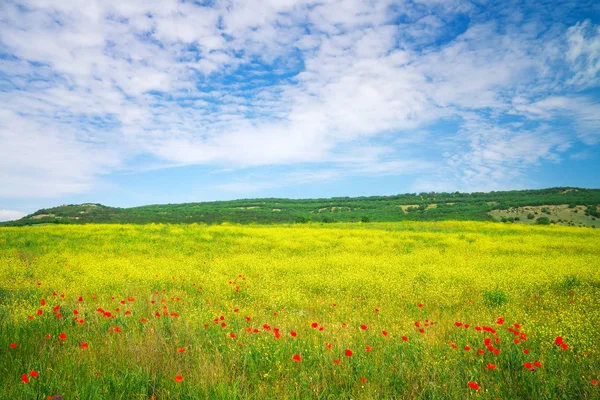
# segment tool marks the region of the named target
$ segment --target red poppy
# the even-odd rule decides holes
[[[183,379],[184,378],[180,375],[176,375],[175,379],[174,377],[175,382],[179,382],[178,383],[182,381]]]
[[[66,335],[64,332],[59,335],[59,339],[64,340],[65,340],[67,336]]]
[[[49,339],[53,338],[52,337],[52,335],[50,334],[46,334],[46,338]]]
[[[599,383],[595,380],[591,380],[591,384],[595,386]]]
[[[236,338],[237,335],[234,333],[230,333],[230,337],[232,338]]]
[[[250,316],[246,316],[246,318],[245,318],[248,322],[251,321],[251,317]]]
[[[362,330],[366,330],[368,328],[367,325],[362,324],[360,327]]]
[[[22,382],[26,384],[30,383],[29,382],[29,378],[28,380],[27,374],[22,374],[21,379]]]
[[[372,346],[367,345],[366,348],[366,352],[371,352],[373,348],[372,347]]]
[[[519,344],[520,342],[521,341],[517,338],[515,338],[514,341],[515,344]]]
[[[186,351],[186,349],[181,347],[177,348],[177,351],[180,353],[182,353]]]
[[[388,336],[388,332],[386,330],[382,330],[382,335],[384,336]]]
[[[562,342],[561,347],[563,350],[567,350],[569,346],[565,343],[563,343]]]
[[[526,362],[522,365],[526,368],[533,370],[533,366],[531,362]]]
[[[557,336],[555,340],[555,344],[561,345],[562,343],[563,345],[563,338],[561,336]]]
[[[86,342],[83,343],[79,346],[83,349],[87,349],[88,347],[88,343]]]
[[[525,349],[523,350],[524,354],[528,354],[531,352],[527,349]]]
[[[534,366],[539,368],[543,366],[542,365],[541,362],[537,361],[535,361],[534,364]]]
[[[477,352],[480,356],[481,355],[485,354],[485,351],[482,349],[478,349]]]
[[[46,304],[46,303],[45,299],[41,299],[40,302],[41,306],[45,306]]]
[[[469,383],[468,381],[468,386],[473,389],[475,390],[479,390],[479,385],[475,382],[470,381]]]
[[[467,329],[471,326],[468,324],[464,324],[464,328]]]
[[[18,345],[16,343],[12,343],[8,346],[11,348],[16,348]]]
[[[354,354],[353,353],[350,349],[346,349],[345,351],[345,355],[348,357],[350,357]]]
[[[423,306],[422,302],[421,304],[420,302],[418,305],[419,308],[422,308]]]
[[[469,351],[471,350],[471,347],[467,345],[464,347],[464,350]]]
[[[342,362],[340,361],[342,360],[336,359],[332,361],[336,364],[340,364]]]
[[[318,323],[317,322],[313,322],[311,325],[312,328],[316,328],[318,327]]]
[[[402,340],[404,341],[408,341],[409,340],[408,337],[404,336],[402,336]]]
[[[40,308],[38,311],[37,309],[37,315],[40,316],[44,313],[43,312]]]
[[[290,330],[290,335],[293,337],[297,337],[297,332],[293,330],[291,332]]]
[[[499,317],[496,322],[499,326],[500,325],[504,324],[504,319],[500,317],[500,319]]]
[[[364,377],[362,377],[361,380],[362,383],[365,383],[366,382],[366,378]]]
[[[455,326],[458,327],[462,326],[462,323],[457,321],[456,323],[455,321]]]
[[[300,362],[301,361],[301,357],[297,354],[294,354],[292,358],[292,360],[296,362]]]
[[[490,363],[487,365],[487,369],[494,370],[492,369],[496,369],[496,365]]]
[[[38,378],[39,377],[39,373],[35,370],[31,370],[33,371],[30,371],[29,375],[34,378]]]
[[[78,302],[83,302],[83,297],[80,296],[78,299]]]
[[[331,343],[327,342],[325,343],[327,344],[325,344],[328,349],[331,349],[332,345]]]

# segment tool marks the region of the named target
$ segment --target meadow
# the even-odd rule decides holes
[[[446,221],[442,222],[350,223],[275,225],[71,225],[0,228],[0,399],[312,399],[598,399],[600,390],[600,231],[588,228]]]

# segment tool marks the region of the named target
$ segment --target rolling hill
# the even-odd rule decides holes
[[[565,187],[535,190],[503,191],[484,193],[420,193],[364,197],[339,197],[324,199],[291,199],[269,198],[175,204],[151,205],[127,208],[119,208],[96,204],[63,205],[52,208],[39,210],[18,220],[0,224],[4,226],[19,226],[45,224],[125,223],[136,224],[161,223],[199,223],[214,224],[226,222],[245,224],[255,223],[264,224],[278,223],[335,222],[376,222],[410,220],[494,220],[513,223],[548,223],[600,227],[600,189],[589,189]]]

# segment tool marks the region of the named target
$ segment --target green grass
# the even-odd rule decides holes
[[[399,223],[246,226],[160,225],[101,225],[0,228],[0,398],[33,399],[61,395],[68,399],[159,399],[309,398],[512,399],[600,398],[599,388],[590,382],[600,379],[599,247],[600,231],[583,228],[469,222]],[[40,376],[22,384],[21,375],[36,370]],[[560,335],[568,345],[566,351],[554,342]],[[541,362],[532,372],[523,363]],[[477,392],[467,385],[474,381],[481,387]],[[489,337],[491,349],[483,343]]]

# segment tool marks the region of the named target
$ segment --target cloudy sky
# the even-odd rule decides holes
[[[39,208],[71,203],[94,202],[124,207],[142,204],[264,197],[328,197],[432,191],[480,191],[561,186],[600,187],[600,4],[594,1],[330,0],[239,0],[207,1],[151,0],[1,0],[0,5],[0,220],[15,218]]]

